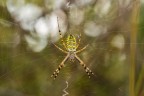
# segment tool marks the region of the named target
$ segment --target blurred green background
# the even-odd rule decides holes
[[[0,96],[66,96],[64,90],[68,92],[69,96],[144,96],[144,63],[143,59],[144,47],[143,43],[144,41],[144,34],[143,30],[144,22],[144,0],[1,0],[0,3]],[[58,23],[65,41],[68,34],[73,34],[77,39],[81,38],[79,49],[89,44],[87,49],[79,54],[78,55],[95,74],[89,79],[85,71],[78,61],[73,62],[67,61],[64,68],[63,67],[55,81],[50,77],[66,55],[54,47],[53,42],[64,49],[58,33]],[[58,22],[56,17],[60,18]]]

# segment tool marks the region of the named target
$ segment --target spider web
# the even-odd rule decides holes
[[[99,71],[104,68],[106,67],[104,66],[110,66],[110,64],[104,63],[111,59],[111,63],[116,63],[112,60],[114,59],[118,59],[114,57],[121,55],[121,51],[122,52],[129,48],[128,45],[131,44],[127,41],[126,41],[124,50],[119,50],[115,48],[111,47],[109,47],[111,43],[111,41],[107,36],[107,42],[104,41],[105,37],[101,36],[103,38],[93,38],[86,42],[89,46],[85,51],[78,55],[86,64],[91,70],[95,72],[96,76],[97,77],[92,77],[92,79],[88,79],[86,72],[84,70],[80,64],[76,61],[74,63],[66,62],[66,67],[64,67],[55,81],[54,81],[49,77],[58,65],[64,59],[65,55],[60,52],[50,44],[47,45],[47,46],[42,52],[38,53],[33,52],[27,47],[27,43],[22,39],[21,39],[18,43],[17,38],[23,38],[25,37],[19,37],[20,33],[18,26],[14,30],[13,27],[18,25],[15,23],[3,19],[0,20],[2,27],[0,27],[0,28],[4,28],[5,33],[1,31],[0,42],[0,80],[2,87],[12,94],[14,92],[23,96],[25,94],[14,90],[6,89],[10,86],[13,86],[12,89],[20,88],[20,90],[25,90],[29,91],[29,89],[24,89],[30,87],[30,89],[32,85],[30,86],[24,87],[29,84],[25,84],[21,83],[23,80],[28,81],[38,86],[37,84],[36,80],[43,83],[42,87],[45,88],[44,91],[48,90],[49,94],[51,92],[55,92],[53,96],[58,96],[63,94],[61,90],[65,89],[66,81],[67,81],[69,85],[67,91],[69,94],[73,93],[82,94],[85,96],[95,96],[93,95],[98,94],[99,90],[98,88],[104,89],[102,91],[106,91],[107,86],[113,86],[109,84],[103,84],[106,85],[101,87],[102,83],[109,82],[107,81],[108,77],[103,74],[109,70],[103,72]],[[126,86],[119,86],[121,87],[115,89],[114,91],[119,91],[120,96],[127,96],[127,92],[124,90]],[[85,40],[88,38],[82,34],[82,39],[80,47],[84,46],[85,44]],[[137,61],[141,62],[144,60],[142,59],[143,55],[139,53],[138,55],[140,58],[139,57]],[[143,48],[143,43],[132,43],[138,46],[142,46]],[[98,90],[98,91],[95,91],[92,86],[94,85],[99,86],[96,90]],[[102,58],[107,58],[109,59],[107,60],[102,62],[101,63]],[[115,53],[119,53],[113,56],[110,54],[114,54]],[[83,90],[86,91],[83,93],[79,93]],[[40,89],[36,86],[36,91]],[[95,80],[96,82],[94,83],[90,83]],[[58,92],[53,91],[54,89],[58,91]],[[13,83],[17,81],[18,84]],[[26,96],[29,93],[25,93]],[[113,65],[114,66],[116,64],[112,64],[111,66]],[[13,30],[11,31],[9,33],[9,30]],[[100,64],[103,63],[107,65]],[[99,54],[103,54],[103,56],[101,55]],[[104,57],[104,55],[108,56]],[[34,90],[30,91],[33,92]],[[60,82],[63,81],[63,83]],[[50,57],[51,59],[48,58]],[[32,80],[34,81],[29,81]],[[15,85],[10,85],[13,84]],[[51,87],[46,87],[49,86]]]

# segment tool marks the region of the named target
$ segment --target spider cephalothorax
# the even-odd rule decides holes
[[[64,65],[64,64],[68,59],[73,62],[75,59],[79,61],[80,63],[84,68],[90,79],[90,75],[93,74],[94,76],[94,73],[87,67],[86,66],[84,63],[76,54],[84,50],[89,45],[87,45],[81,49],[79,50],[76,49],[79,47],[80,41],[81,40],[79,37],[78,43],[74,35],[71,34],[67,36],[66,41],[63,40],[61,32],[59,28],[59,23],[58,25],[59,32],[61,39],[63,45],[66,50],[61,49],[61,48],[54,44],[56,48],[57,48],[61,51],[67,54],[67,55],[61,63],[58,68],[58,69],[55,70],[51,77],[55,76],[54,77],[54,79],[57,77],[61,69]],[[58,21],[58,18],[57,19]]]

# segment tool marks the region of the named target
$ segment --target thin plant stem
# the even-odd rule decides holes
[[[130,39],[130,63],[129,78],[129,96],[135,96],[135,70],[136,64],[135,66],[136,61],[135,63],[136,53],[136,45],[131,43],[136,43],[138,29],[137,26],[138,28],[138,23],[139,9],[139,2],[141,1],[137,0],[138,1],[134,4],[132,12],[131,22],[131,26],[132,30],[131,28]]]

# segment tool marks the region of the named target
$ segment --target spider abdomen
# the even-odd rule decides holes
[[[70,34],[67,38],[66,42],[66,46],[68,51],[76,51],[77,46],[76,41],[76,40],[75,36],[71,35]]]

